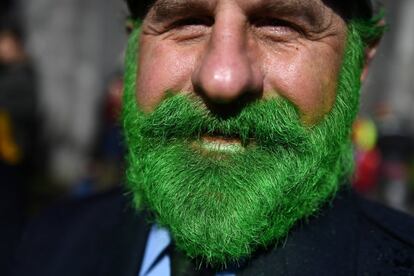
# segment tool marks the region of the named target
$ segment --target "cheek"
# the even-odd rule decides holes
[[[266,59],[273,61],[267,64],[266,85],[267,91],[275,91],[281,96],[292,102],[299,110],[302,117],[302,121],[306,124],[314,124],[320,120],[324,115],[330,111],[335,102],[337,83],[341,60],[337,53],[331,54],[310,49],[299,50],[294,53],[286,53]]]
[[[191,78],[191,73],[195,58],[194,55],[188,55],[188,51],[178,51],[173,47],[160,43],[142,41],[140,48],[145,55],[139,57],[138,63],[137,84],[137,88],[136,95],[138,104],[141,109],[146,112],[150,112],[165,98],[167,91],[188,91]]]

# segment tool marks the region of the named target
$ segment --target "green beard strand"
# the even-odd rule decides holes
[[[338,87],[337,101],[332,110],[318,125],[307,127],[302,125],[297,111],[293,105],[283,98],[258,101],[247,106],[237,116],[226,119],[217,118],[204,108],[199,99],[181,95],[169,96],[150,114],[145,114],[137,108],[135,95],[139,30],[135,30],[131,37],[126,61],[125,90],[123,121],[128,150],[127,182],[137,209],[147,208],[154,216],[157,223],[169,229],[177,246],[189,256],[213,265],[224,265],[250,255],[258,248],[276,244],[284,238],[295,223],[316,213],[324,203],[332,199],[340,186],[352,172],[352,147],[350,141],[350,129],[358,109],[361,71],[364,59],[364,44],[359,33],[360,23],[349,23],[348,40]],[[216,133],[239,138],[245,150],[225,153],[207,152],[196,145],[203,135]]]

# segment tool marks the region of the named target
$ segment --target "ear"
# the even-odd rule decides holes
[[[379,42],[378,40],[375,44],[371,45],[368,46],[365,51],[365,56],[364,67],[361,76],[361,81],[364,82],[368,76],[369,70],[370,65],[375,56],[376,55],[380,40]]]
[[[125,28],[127,35],[130,35],[132,32],[134,28],[134,23],[132,19],[127,19],[127,21],[125,23]]]
[[[369,68],[372,61],[376,55],[379,45],[381,41],[381,37],[380,39],[375,40],[370,43],[369,44],[365,50],[365,54],[364,67],[361,76],[361,81],[364,82],[367,78],[369,72]],[[383,26],[385,26],[386,25],[385,20],[382,20],[378,22],[378,25]]]

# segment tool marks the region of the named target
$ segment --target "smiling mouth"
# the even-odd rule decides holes
[[[206,152],[229,153],[239,153],[244,151],[245,149],[240,140],[241,139],[234,138],[230,138],[222,136],[202,136],[201,139],[196,142],[194,142],[194,146]]]

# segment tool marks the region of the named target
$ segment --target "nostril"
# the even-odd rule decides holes
[[[217,98],[213,98],[209,96],[204,92],[202,87],[196,85],[194,88],[196,94],[200,95],[207,108],[213,115],[222,119],[226,119],[237,116],[246,106],[257,100],[261,99],[263,95],[263,91],[257,92],[259,91],[247,91],[231,101],[219,100]]]
[[[234,101],[236,101],[246,93],[251,92],[254,90],[252,82],[252,75],[246,67],[241,65],[241,64],[229,66],[220,66],[220,64],[215,64],[210,67],[204,67],[200,73],[198,85],[200,88],[200,92],[211,101],[215,101],[219,103],[228,103]]]

